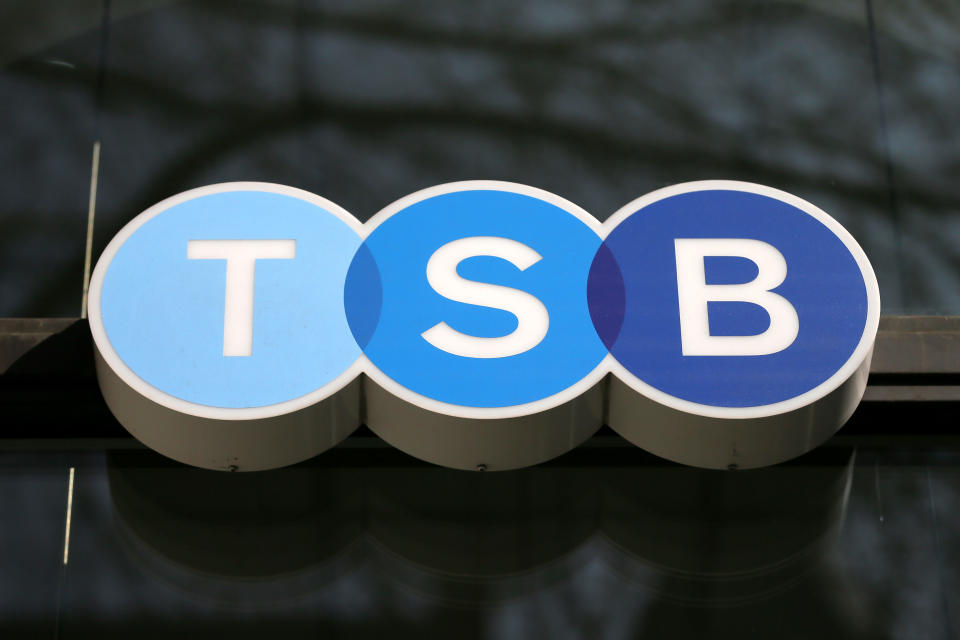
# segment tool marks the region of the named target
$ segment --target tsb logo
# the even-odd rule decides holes
[[[851,414],[862,396],[879,317],[878,285],[863,250],[835,220],[803,200],[768,187],[729,181],[704,181],[665,188],[629,203],[603,224],[575,205],[553,194],[511,182],[473,181],[434,186],[396,201],[363,225],[336,204],[298,189],[262,183],[230,183],[196,189],[163,201],[131,221],[104,250],[91,282],[90,317],[103,395],[121,423],[144,443],[178,460],[211,468],[262,469],[300,461],[336,444],[363,420],[385,440],[422,459],[466,469],[505,469],[537,463],[566,452],[606,422],[633,442],[664,457],[699,466],[726,468],[768,465],[801,454],[833,434]]]

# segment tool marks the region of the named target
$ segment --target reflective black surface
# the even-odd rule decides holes
[[[107,0],[48,4],[7,2],[0,25],[0,94],[6,115],[1,119],[0,316],[70,316],[79,314],[94,142],[101,142],[93,259],[123,224],[155,201],[191,187],[227,180],[275,181],[311,190],[336,201],[363,220],[407,192],[446,181],[477,178],[508,179],[555,191],[603,219],[626,202],[657,187],[689,180],[721,177],[754,181],[791,191],[825,209],[845,224],[864,246],[878,272],[886,313],[960,313],[960,192],[954,186],[960,155],[953,138],[960,95],[958,9],[954,3],[824,2],[551,2],[223,1]]]
[[[394,450],[380,450],[378,465],[326,464],[324,457],[288,469],[252,474],[229,474],[191,469],[141,449],[77,453],[0,453],[4,525],[0,532],[0,626],[6,637],[201,637],[223,637],[734,638],[951,638],[959,608],[960,456],[948,449],[903,452],[833,443],[784,466],[735,473],[698,470],[666,463],[626,446],[611,466],[581,465],[573,454],[551,465],[500,474],[464,473],[416,463]],[[75,472],[67,564],[63,552],[70,466]]]

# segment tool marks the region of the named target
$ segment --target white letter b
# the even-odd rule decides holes
[[[787,265],[784,256],[770,244],[755,239],[715,239],[685,238],[675,240],[675,249],[682,352],[684,356],[750,356],[771,354],[784,350],[793,343],[799,333],[799,317],[791,302],[771,290],[783,283],[787,274]],[[710,334],[708,308],[709,301],[732,301],[753,303],[763,308],[770,317],[769,327],[761,334],[741,336],[714,336]],[[758,266],[758,275],[753,281],[741,284],[706,284],[704,261],[706,256],[729,256],[749,259]]]

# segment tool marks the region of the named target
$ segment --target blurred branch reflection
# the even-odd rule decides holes
[[[103,69],[95,30],[14,62],[3,73],[29,101],[15,101],[3,164],[23,165],[24,184],[11,184],[2,220],[19,231],[3,236],[15,278],[0,281],[10,316],[64,307],[79,269],[80,252],[66,250],[72,236],[50,237],[43,223],[83,212],[82,186],[88,177],[90,128],[77,126],[41,138],[42,155],[30,152],[61,106],[89,95],[103,74],[102,134],[103,154],[97,244],[99,248],[137,212],[172,193],[205,183],[239,179],[271,180],[321,192],[365,219],[395,198],[436,182],[478,177],[514,180],[557,191],[603,218],[625,202],[657,186],[692,179],[724,177],[762,182],[795,192],[830,211],[862,241],[878,270],[887,312],[960,310],[960,221],[952,176],[960,158],[947,133],[956,119],[950,96],[960,89],[955,66],[956,37],[936,26],[956,18],[957,7],[930,2],[912,8],[908,19],[891,6],[876,7],[880,57],[871,61],[871,37],[862,3],[708,3],[700,0],[596,6],[573,2],[406,3],[401,7],[372,2],[210,2],[113,2]],[[35,185],[66,173],[77,189],[36,202]],[[56,246],[35,255],[11,250],[40,231]],[[34,32],[72,33],[62,21],[24,17]],[[80,149],[67,167],[56,150],[64,145]],[[99,5],[90,4],[90,17],[72,19],[93,28]],[[882,131],[879,114],[885,110],[889,131]]]

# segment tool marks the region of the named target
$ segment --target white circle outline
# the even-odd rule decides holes
[[[103,323],[101,308],[102,289],[105,276],[116,254],[125,242],[148,221],[167,210],[191,200],[215,194],[233,192],[264,192],[289,196],[317,206],[334,215],[349,226],[363,242],[364,236],[362,224],[342,207],[322,197],[304,190],[279,184],[250,181],[239,181],[202,186],[169,197],[150,207],[132,219],[114,236],[101,255],[92,274],[88,292],[88,319],[95,346],[107,364],[120,379],[134,390],[155,403],[178,412],[202,418],[231,421],[266,419],[287,414],[309,407],[330,397],[354,380],[362,371],[362,354],[342,373],[324,385],[302,396],[274,404],[245,408],[214,407],[188,401],[169,394],[140,378],[119,356],[110,342]]]
[[[880,310],[879,287],[871,265],[859,244],[836,220],[814,205],[794,195],[768,186],[732,180],[707,180],[682,183],[655,190],[627,203],[602,223],[577,205],[555,194],[523,184],[492,180],[468,180],[437,185],[420,190],[396,200],[363,224],[339,205],[315,194],[289,186],[260,182],[231,182],[204,186],[174,195],[150,207],[126,224],[109,243],[99,259],[92,275],[89,290],[89,321],[94,341],[104,360],[123,381],[143,396],[163,406],[188,415],[221,420],[251,420],[279,416],[311,406],[331,396],[364,373],[389,392],[403,400],[427,410],[450,416],[478,419],[496,419],[520,417],[545,411],[573,400],[589,390],[610,372],[635,391],[665,406],[696,415],[730,419],[746,419],[778,415],[810,405],[839,387],[860,367],[873,345],[879,324]],[[318,206],[341,219],[364,240],[384,221],[413,204],[438,195],[471,190],[488,190],[510,192],[537,198],[565,210],[592,229],[603,240],[623,221],[653,203],[675,195],[706,190],[726,190],[753,193],[773,198],[795,207],[817,219],[841,240],[860,268],[868,298],[867,318],[860,341],[848,360],[829,378],[809,391],[777,403],[747,407],[717,407],[677,398],[650,385],[631,373],[609,353],[587,374],[576,383],[555,394],[532,402],[506,407],[470,407],[438,401],[410,390],[383,373],[362,351],[355,362],[327,384],[303,396],[279,403],[249,408],[212,407],[183,400],[157,389],[138,376],[123,362],[110,343],[103,325],[100,307],[103,280],[117,251],[144,223],[163,212],[184,202],[215,193],[255,191],[287,195]]]
[[[504,419],[521,417],[543,412],[574,400],[585,393],[602,380],[609,370],[605,364],[610,355],[605,355],[594,368],[577,382],[554,394],[531,402],[503,407],[472,407],[439,401],[420,394],[395,381],[382,371],[364,354],[365,373],[377,384],[403,401],[432,412],[450,416],[472,419]],[[498,191],[519,194],[542,200],[567,212],[585,224],[603,240],[601,223],[593,216],[577,205],[553,193],[523,184],[493,180],[468,180],[441,184],[420,190],[403,197],[386,206],[366,222],[364,241],[379,226],[394,215],[419,202],[441,195],[466,191]]]
[[[601,236],[604,240],[623,221],[635,214],[640,215],[645,207],[672,196],[700,191],[717,190],[746,192],[773,198],[803,211],[823,224],[839,239],[854,258],[861,272],[868,300],[867,316],[861,338],[848,360],[832,375],[823,382],[802,394],[775,403],[745,407],[723,407],[702,404],[673,396],[645,382],[627,369],[611,355],[608,365],[612,373],[633,390],[660,404],[683,412],[706,417],[733,419],[763,418],[786,413],[811,405],[836,389],[849,379],[863,363],[873,347],[878,329],[881,305],[878,282],[866,254],[850,233],[832,217],[814,205],[785,191],[753,183],[729,180],[704,180],[677,184],[656,190],[633,200],[619,209],[604,222]]]

